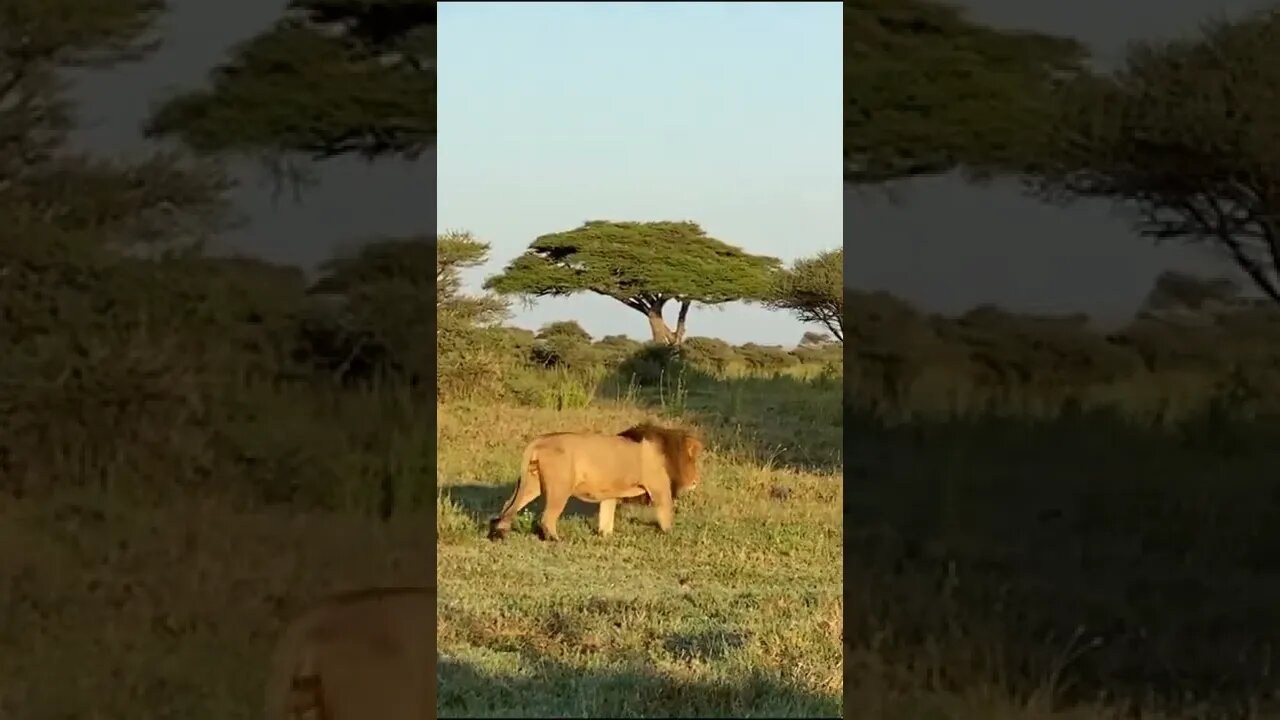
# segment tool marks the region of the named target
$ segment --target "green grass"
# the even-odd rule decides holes
[[[1239,419],[1218,407],[1148,428],[1140,413],[934,418],[842,413],[840,379],[802,373],[737,374],[678,374],[650,387],[606,375],[534,374],[507,403],[449,402],[436,407],[440,699],[443,716],[708,717],[836,716],[886,720],[1196,720],[1280,718],[1271,654],[1280,643],[1280,423],[1273,418]],[[289,460],[249,475],[211,475],[199,491],[148,494],[118,466],[111,486],[50,487],[0,500],[0,718],[258,719],[266,656],[285,619],[323,593],[371,585],[427,583],[430,519],[420,502],[429,487],[430,416],[419,399],[357,395],[330,416],[299,408],[325,428],[309,434],[301,421],[261,455]],[[673,533],[659,534],[646,507],[623,506],[614,537],[597,538],[590,504],[572,504],[557,545],[531,535],[536,502],[503,544],[485,540],[485,524],[511,493],[520,449],[530,436],[550,430],[618,430],[645,418],[697,426],[708,444],[703,485],[680,502]],[[293,504],[268,508],[249,486],[269,477],[299,486]],[[266,411],[243,434],[270,427],[286,396],[258,399]],[[388,493],[397,500],[389,522],[377,518]]]
[[[1268,418],[1236,419],[1211,402],[1154,426],[1141,413],[1062,411],[935,419],[840,412],[839,391],[818,376],[695,375],[663,378],[659,388],[596,381],[591,401],[573,409],[450,404],[441,409],[439,541],[441,709],[447,716],[795,716],[838,713],[866,719],[1045,720],[1280,718],[1269,655],[1280,640],[1280,502],[1273,469],[1280,465],[1280,424]],[[705,485],[682,505],[672,537],[658,536],[641,508],[629,508],[613,539],[595,538],[590,515],[566,521],[566,543],[548,546],[531,536],[532,511],[505,544],[484,541],[482,524],[510,494],[519,448],[528,436],[551,429],[614,430],[653,414],[700,426],[712,440]],[[839,565],[847,532],[847,578]]]
[[[847,641],[858,651],[850,658],[849,671],[864,677],[891,677],[906,685],[895,694],[913,702],[927,696],[952,709],[939,717],[1040,717],[1043,709],[1089,711],[1084,717],[1117,717],[1126,709],[1150,718],[1280,717],[1270,656],[1280,637],[1280,499],[1274,468],[1280,465],[1280,424],[1273,419],[1242,423],[1208,415],[1167,431],[1141,427],[1108,413],[1043,420],[992,419],[885,426],[869,418],[850,417],[847,474],[849,583]],[[979,692],[992,699],[990,708],[961,710],[960,698]],[[1012,702],[1027,714],[997,713]]]
[[[632,391],[630,403],[598,400],[585,409],[559,410],[454,403],[441,407],[438,476],[443,499],[436,515],[442,530],[437,550],[439,593],[440,712],[442,716],[690,717],[807,717],[841,715],[843,617],[839,389],[786,378],[734,390],[703,384],[676,390]],[[679,502],[674,532],[662,536],[645,507],[622,506],[614,537],[600,539],[594,533],[594,504],[575,504],[561,524],[563,543],[542,543],[530,532],[537,501],[505,543],[491,543],[484,538],[485,524],[511,493],[520,449],[531,436],[550,430],[617,431],[638,420],[666,415],[698,426],[710,442],[702,486]]]
[[[90,719],[205,720],[261,720],[262,688],[268,654],[285,620],[324,593],[353,587],[430,582],[429,566],[421,560],[430,538],[429,515],[403,516],[385,524],[355,513],[248,509],[217,501],[167,501],[160,508],[113,500],[95,491],[0,502],[0,649],[0,717],[28,720]]]

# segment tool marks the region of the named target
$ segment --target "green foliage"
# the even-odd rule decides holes
[[[776,274],[774,288],[768,304],[771,308],[791,311],[801,322],[822,324],[834,335],[837,340],[843,342],[844,305],[845,289],[843,270],[844,257],[842,248],[820,253],[814,257],[797,260],[792,267]]]
[[[488,295],[468,295],[462,292],[461,271],[484,264],[489,247],[465,232],[451,232],[437,237],[435,245],[437,299],[433,317],[436,323],[434,345],[437,393],[443,397],[468,393],[491,393],[499,386],[508,355],[503,353],[521,340],[498,326],[508,313],[507,304],[499,298]]]
[[[752,255],[707,235],[695,222],[624,222],[590,221],[573,230],[540,236],[500,273],[487,279],[484,287],[502,294],[539,297],[568,295],[586,291],[614,299],[649,317],[654,341],[678,342],[683,339],[685,313],[690,303],[716,304],[740,300],[763,300],[768,296],[772,274],[780,262],[773,258]],[[662,320],[662,308],[672,300],[683,304],[678,327],[673,333]]]
[[[239,46],[230,61],[214,70],[211,89],[185,92],[159,105],[147,125],[148,134],[179,137],[195,150],[218,153],[232,152],[272,158],[295,153],[318,159],[354,154],[369,158],[396,156],[415,158],[435,141],[436,89],[435,62],[435,3],[421,0],[291,0],[289,13],[270,29]]]
[[[598,363],[599,358],[594,347],[590,343],[565,335],[556,335],[551,337],[537,341],[532,349],[531,356],[535,363],[548,367],[581,368],[589,367]]]
[[[0,52],[7,62],[24,61],[65,65],[92,63],[109,64],[135,58],[154,49],[157,43],[147,36],[166,7],[163,0],[101,0],[88,7],[74,0],[6,0],[0,7],[0,26],[6,29],[0,43]]]
[[[1104,333],[1083,316],[1042,316],[1015,314],[990,306],[979,307],[957,317],[928,316],[891,295],[850,290],[846,298],[854,340],[849,349],[845,380],[850,398],[856,405],[893,415],[960,416],[987,412],[1052,416],[1075,407],[1118,407],[1149,422],[1165,423],[1206,406],[1214,387],[1238,367],[1263,390],[1263,398],[1280,397],[1280,315],[1268,304],[1233,296],[1229,283],[1173,273],[1159,277],[1146,305],[1129,323]],[[1280,404],[1264,399],[1268,411],[1280,410]],[[793,354],[813,362],[800,347]]]
[[[802,336],[801,340],[797,347],[824,347],[834,342],[829,334],[811,331],[806,331]],[[843,305],[843,291],[842,293],[841,305]]]
[[[1056,145],[1046,161],[1037,188],[1049,199],[1106,198],[1137,209],[1136,231],[1157,240],[1173,238],[1207,242],[1223,250],[1266,296],[1280,303],[1280,198],[1274,190],[1280,182],[1280,143],[1266,129],[1280,124],[1280,105],[1274,91],[1280,83],[1280,12],[1269,8],[1236,21],[1208,23],[1197,38],[1140,43],[1131,50],[1124,65],[1114,73],[1078,79],[1061,92]]]
[[[336,296],[335,320],[351,334],[359,336],[353,339],[353,358],[362,346],[370,345],[381,351],[382,357],[390,361],[378,369],[383,373],[395,373],[414,383],[428,380],[434,374],[436,316],[436,307],[428,305],[434,276],[428,271],[436,245],[425,237],[416,236],[404,238],[384,238],[361,244],[350,253],[332,258],[320,265],[321,276],[311,289],[312,294]],[[446,332],[446,341],[453,337]],[[447,319],[442,325],[451,326]]]
[[[784,369],[798,362],[797,358],[791,355],[783,348],[776,346],[766,346],[754,343],[748,343],[740,347],[738,352],[752,369],[766,371],[775,371]]]
[[[802,344],[790,352],[802,363],[809,364],[833,365],[838,367],[842,366],[844,349],[842,343]]]
[[[504,293],[550,296],[589,291],[627,303],[651,296],[668,299],[688,299],[707,304],[766,297],[770,272],[778,263],[777,259],[755,256],[706,235],[698,225],[688,222],[621,222],[591,221],[574,230],[540,236],[501,273],[487,280],[486,288]]]
[[[536,338],[540,340],[549,340],[555,338],[561,338],[582,343],[590,343],[592,339],[589,333],[575,321],[556,321],[545,325],[536,333]]]
[[[681,348],[681,354],[689,363],[719,373],[727,371],[732,364],[742,359],[733,346],[719,338],[701,337],[692,337],[685,341]]]
[[[314,547],[309,593],[332,583],[335,561],[384,553],[329,529],[348,522],[374,535],[435,502],[439,537],[456,586],[530,561],[524,552],[477,554],[476,496],[457,483],[437,498],[437,480],[507,478],[521,438],[552,425],[623,427],[643,414],[673,414],[708,433],[707,494],[682,500],[680,528],[700,546],[693,565],[648,550],[649,537],[620,532],[621,547],[655,559],[652,588],[683,587],[699,599],[629,593],[623,625],[593,589],[635,579],[604,544],[581,598],[553,581],[515,604],[483,592],[442,613],[442,638],[470,656],[447,667],[454,706],[470,704],[469,667],[502,662],[533,707],[632,710],[638,682],[654,715],[674,696],[705,713],[825,713],[839,702],[839,637],[859,665],[861,705],[901,716],[1057,716],[1060,705],[1100,695],[1183,709],[1193,694],[1214,718],[1267,701],[1276,562],[1275,417],[1280,416],[1280,314],[1227,282],[1167,273],[1131,322],[1104,334],[1082,316],[1034,316],[983,306],[955,318],[927,314],[890,295],[841,288],[839,250],[787,269],[706,236],[695,223],[595,223],[540,238],[489,285],[507,295],[608,295],[647,315],[656,344],[610,335],[597,342],[570,320],[533,332],[504,326],[505,301],[464,291],[461,274],[484,263],[489,247],[465,233],[373,239],[327,261],[313,284],[296,268],[199,252],[225,221],[224,174],[171,153],[129,162],[70,153],[65,143],[71,115],[58,74],[78,62],[114,62],[146,52],[159,1],[0,0],[0,483],[13,568],[0,568],[1,601],[18,612],[0,676],[20,678],[15,716],[137,716],[139,696],[164,717],[216,705],[217,717],[237,716],[221,680],[195,694],[151,691],[207,674],[202,659],[217,656],[245,688],[262,649],[247,640],[229,657],[222,639],[200,630],[216,612],[257,614],[232,636],[268,638],[266,607],[212,607],[221,589],[272,579],[296,592],[294,555],[256,558],[262,577],[209,575],[209,561],[239,547]],[[1202,38],[1139,48],[1118,74],[1075,79],[1052,148],[1040,132],[1055,74],[1075,75],[1078,47],[1049,37],[982,30],[943,6],[875,0],[846,6],[851,58],[849,179],[862,183],[946,171],[1042,173],[1047,187],[1186,211],[1151,234],[1253,243],[1240,263],[1266,273],[1275,216],[1275,14],[1211,26]],[[281,23],[240,47],[209,88],[161,106],[150,128],[208,152],[411,157],[434,140],[434,4],[411,0],[297,0]],[[689,304],[780,298],[788,310],[854,335],[844,367],[842,343],[809,331],[794,350],[683,335]],[[101,672],[103,613],[69,624],[70,608],[136,609],[121,615],[141,686]],[[830,577],[841,506],[857,520],[851,547],[857,612],[847,616]],[[1079,630],[1104,639],[1063,669],[1061,638]],[[665,674],[608,674],[596,666],[631,653]],[[485,629],[502,626],[502,646],[560,653],[554,660],[492,653]],[[160,588],[106,575],[163,576],[147,563],[195,570]],[[138,587],[167,595],[163,618],[135,602]],[[64,693],[48,667],[93,680]],[[173,654],[175,632],[217,648]],[[72,579],[92,576],[91,603],[49,602],[85,593]],[[251,532],[208,515],[229,507]],[[674,332],[661,316],[668,302],[682,306]],[[140,518],[182,518],[155,533]],[[843,504],[840,473],[860,492]],[[1072,681],[1042,693],[1044,676]],[[693,671],[706,682],[669,683]],[[845,465],[842,435],[857,446]]]
[[[641,387],[656,386],[667,379],[682,374],[685,368],[681,349],[662,343],[647,343],[618,367],[618,374]]]
[[[605,366],[613,367],[622,362],[631,355],[640,350],[642,343],[623,335],[610,335],[602,338],[594,344],[597,356]]]
[[[584,368],[598,364],[599,359],[596,349],[591,343],[591,336],[575,321],[558,321],[545,325],[536,335],[536,341],[531,349],[530,356],[534,363],[545,367]]]
[[[72,117],[59,73],[82,64],[106,65],[140,57],[156,46],[148,34],[165,4],[154,0],[106,0],[86,6],[73,0],[8,0],[0,5],[0,134],[0,212],[11,224],[46,223],[67,231],[90,233],[105,245],[131,245],[149,242],[162,247],[192,246],[220,227],[226,209],[222,195],[228,184],[213,166],[187,166],[175,154],[159,153],[141,161],[102,160],[67,151],[65,144]]]
[[[1051,140],[1046,132],[1055,111],[1052,91],[1061,78],[1079,73],[1086,55],[1083,46],[1075,40],[1035,33],[999,31],[973,23],[952,5],[925,0],[865,0],[844,4],[845,72],[845,180],[852,183],[870,184],[961,169],[976,177],[1019,172],[1033,165]]]
[[[161,0],[104,0],[87,5],[76,0],[6,0],[0,4],[0,183],[48,160],[60,149],[71,126],[71,110],[61,93],[63,84],[58,72],[68,67],[89,64],[102,66],[143,56],[157,45],[148,34],[166,4]]]

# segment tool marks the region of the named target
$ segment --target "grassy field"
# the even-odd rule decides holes
[[[438,480],[441,491],[437,553],[439,596],[440,711],[442,716],[583,717],[785,717],[840,716],[842,685],[842,510],[840,386],[787,378],[709,382],[566,410],[456,403],[439,408]],[[679,502],[673,534],[659,534],[646,507],[621,507],[615,535],[605,540],[594,535],[593,504],[573,504],[561,527],[563,543],[542,543],[530,531],[540,500],[524,512],[509,540],[498,544],[485,540],[485,523],[510,495],[522,445],[533,435],[550,430],[617,431],[644,419],[674,420],[699,428],[709,445],[702,486]]]
[[[869,418],[849,417],[846,469],[848,669],[865,687],[850,689],[867,717],[1026,718],[1277,718],[1280,712],[1271,655],[1280,635],[1280,499],[1274,468],[1280,466],[1280,425],[1274,418],[1242,423],[1208,415],[1167,431],[1141,427],[1101,413],[1033,422],[1025,419],[918,422],[891,427]]]
[[[519,403],[450,402],[437,406],[440,711],[444,716],[828,716],[843,715],[871,720],[1196,720],[1280,718],[1272,654],[1280,639],[1280,510],[1280,421],[1235,419],[1215,409],[1157,429],[1110,413],[888,422],[872,413],[842,412],[838,380],[813,373],[770,378],[694,376],[643,390],[546,375]],[[66,718],[258,719],[265,657],[285,619],[323,593],[368,585],[429,583],[430,516],[409,511],[381,521],[368,511],[322,511],[219,499],[154,500],[70,489],[0,501],[0,718],[55,720]],[[613,538],[596,538],[591,504],[571,504],[559,545],[540,542],[531,533],[536,502],[504,543],[488,542],[484,526],[512,491],[519,451],[529,436],[552,429],[615,431],[646,418],[698,427],[708,444],[703,485],[680,502],[672,535],[659,534],[645,507],[624,506]],[[421,467],[428,443],[396,444],[386,468]],[[409,436],[419,438],[430,416],[413,415]]]
[[[402,517],[385,524],[352,514],[237,508],[221,502],[166,503],[162,508],[123,504],[97,494],[67,494],[54,498],[0,501],[0,662],[0,717],[18,720],[123,720],[137,718],[183,720],[261,720],[265,661],[283,621],[326,591],[370,585],[431,582],[422,553],[430,544],[429,516]]]

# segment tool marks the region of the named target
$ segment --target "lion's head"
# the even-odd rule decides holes
[[[696,488],[700,480],[699,461],[704,444],[692,432],[676,428],[666,428],[646,422],[636,425],[617,434],[637,442],[645,440],[660,445],[666,460],[667,470],[672,482],[672,496],[677,496],[683,491]]]

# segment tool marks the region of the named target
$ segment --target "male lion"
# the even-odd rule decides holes
[[[615,435],[596,433],[556,433],[541,435],[527,445],[522,456],[520,477],[512,496],[499,515],[491,520],[489,538],[497,541],[505,537],[516,514],[540,495],[545,495],[546,504],[538,526],[539,535],[546,540],[559,540],[556,524],[570,497],[599,503],[598,530],[603,537],[613,533],[614,515],[619,500],[647,496],[655,508],[659,526],[665,532],[671,529],[674,516],[674,499],[683,491],[696,487],[699,481],[698,463],[703,446],[701,441],[689,432],[644,423]]]
[[[367,589],[330,596],[295,618],[285,629],[273,654],[266,687],[266,720],[425,720],[436,716],[434,631],[435,589],[424,587]]]

